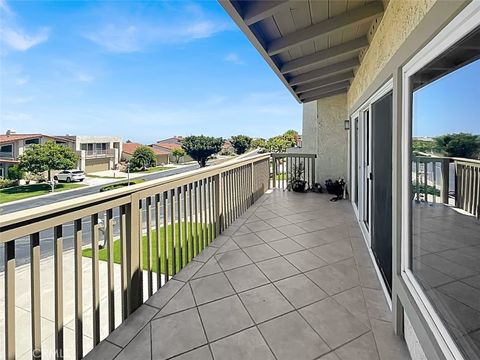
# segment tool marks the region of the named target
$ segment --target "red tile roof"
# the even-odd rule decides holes
[[[11,135],[1,134],[0,137],[0,143],[13,142],[11,141],[25,140],[34,138],[45,137],[53,139],[56,139],[64,141],[74,141],[65,137],[53,136],[46,135],[36,133],[38,134],[9,134]]]
[[[179,143],[165,143],[161,142],[163,143],[157,143],[152,145],[156,148],[163,148],[168,150],[172,150],[176,148],[180,148],[181,146],[181,144]]]
[[[133,154],[136,149],[141,146],[143,146],[143,145],[138,143],[134,143],[130,142],[131,143],[123,143],[123,152],[127,154]],[[170,153],[169,152],[164,150],[152,147],[152,149],[156,155],[167,155]]]

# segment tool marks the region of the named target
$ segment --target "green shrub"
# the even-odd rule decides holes
[[[103,192],[121,188],[126,187],[130,185],[133,185],[144,182],[144,180],[140,179],[136,180],[132,180],[128,182],[122,182],[104,186],[100,190],[100,192]]]
[[[8,172],[7,177],[10,181],[11,180],[17,181],[23,179],[25,174],[20,168],[18,165],[13,165],[8,168]]]
[[[11,187],[16,186],[17,181],[13,180],[5,179],[0,179],[0,189],[2,189]]]

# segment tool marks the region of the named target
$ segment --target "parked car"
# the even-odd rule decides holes
[[[54,180],[60,181],[64,181],[68,183],[74,181],[82,181],[85,179],[85,175],[84,171],[80,170],[65,170],[58,173],[55,177],[54,175]]]

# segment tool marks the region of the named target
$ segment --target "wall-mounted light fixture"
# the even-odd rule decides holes
[[[350,128],[350,120],[345,120],[344,123],[344,128],[345,130],[349,130]]]

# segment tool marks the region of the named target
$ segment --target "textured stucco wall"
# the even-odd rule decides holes
[[[316,153],[317,151],[318,122],[318,117],[317,102],[313,101],[305,104],[303,104],[303,111],[302,134],[302,153]]]
[[[348,135],[344,128],[344,121],[348,119],[347,102],[347,97],[345,93],[338,95],[318,100],[317,105],[318,118],[317,121],[317,164],[316,171],[317,181],[324,185],[325,180],[330,179],[347,178],[347,143]]]
[[[390,0],[388,7],[386,8],[381,22],[364,57],[348,92],[348,104],[350,111],[353,105],[373,81],[383,68],[396,52],[404,41],[421,21],[437,0]]]

